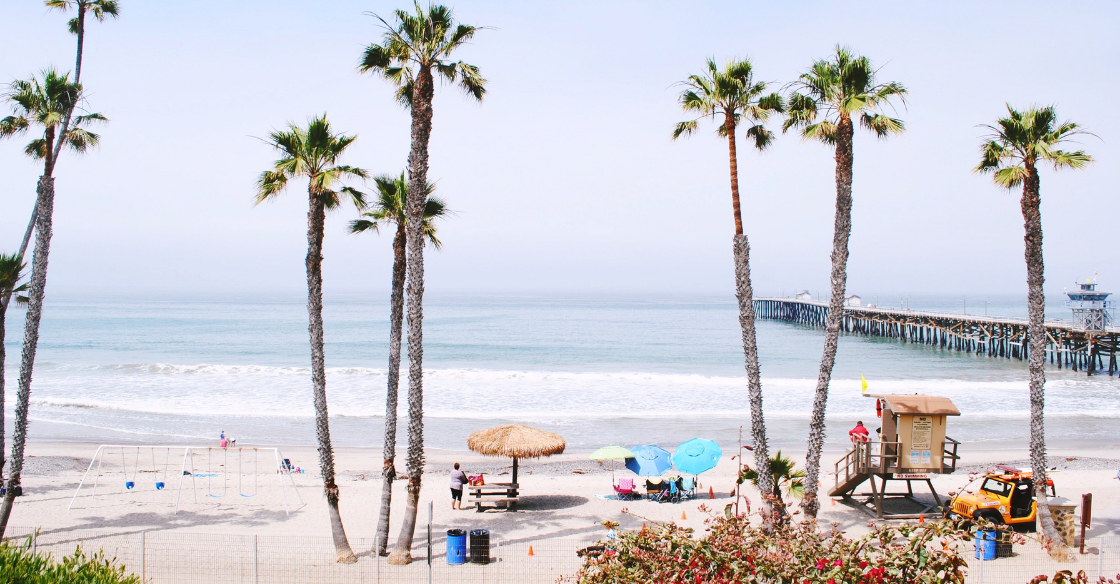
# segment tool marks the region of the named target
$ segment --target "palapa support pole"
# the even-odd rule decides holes
[[[517,474],[518,472],[518,461],[517,457],[513,457],[512,474],[512,484],[518,484]]]

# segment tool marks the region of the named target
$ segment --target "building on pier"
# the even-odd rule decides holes
[[[794,298],[797,300],[805,300],[807,301],[812,300],[812,296],[809,291],[805,290],[800,290],[795,294]]]
[[[1097,283],[1086,279],[1086,283],[1079,284],[1080,289],[1076,291],[1067,291],[1066,295],[1070,298],[1064,304],[1070,307],[1073,314],[1074,327],[1088,331],[1106,331],[1114,321],[1115,302],[1107,299],[1111,292],[1096,291]]]
[[[853,307],[858,307],[862,306],[862,301],[860,296],[853,294],[849,294],[844,297],[844,306]]]

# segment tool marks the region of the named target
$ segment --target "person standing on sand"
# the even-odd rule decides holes
[[[456,462],[450,476],[450,486],[452,498],[452,509],[462,509],[462,493],[464,484],[468,483],[468,478],[465,472],[460,469],[460,464]]]

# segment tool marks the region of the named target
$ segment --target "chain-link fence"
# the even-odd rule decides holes
[[[520,584],[553,583],[563,576],[574,575],[582,563],[576,552],[592,541],[560,538],[509,542],[491,536],[486,557],[476,548],[468,545],[459,564],[448,563],[448,538],[434,535],[430,551],[422,530],[412,549],[413,563],[403,566],[390,564],[387,558],[373,553],[375,543],[372,539],[350,538],[350,545],[359,558],[355,564],[338,564],[331,537],[307,537],[248,535],[219,535],[185,532],[140,531],[125,533],[96,530],[41,530],[31,541],[35,551],[50,553],[56,560],[73,553],[79,547],[88,553],[100,550],[146,582],[157,584],[280,584],[291,583],[308,584],[354,582],[416,584],[432,582],[451,582],[467,584]],[[35,533],[33,529],[9,527],[5,539],[24,540]]]
[[[969,568],[966,584],[1028,584],[1035,576],[1044,575],[1051,577],[1059,571],[1068,570],[1075,574],[1083,570],[1091,582],[1096,583],[1100,577],[1115,579],[1120,572],[1120,537],[1105,537],[1094,540],[1087,540],[1084,554],[1079,553],[1079,547],[1071,548],[1068,561],[1060,562],[1055,560],[1033,540],[1025,544],[1012,546],[1008,555],[989,560],[978,560],[971,545],[964,551]]]
[[[220,535],[185,532],[114,532],[94,530],[42,530],[32,541],[36,551],[51,553],[55,559],[72,554],[78,546],[87,552],[102,551],[151,584],[262,584],[359,582],[412,584],[452,582],[466,584],[549,584],[574,576],[583,562],[576,552],[594,542],[586,539],[563,538],[505,541],[491,537],[488,556],[467,551],[462,564],[448,564],[448,538],[433,534],[430,565],[428,561],[428,546],[422,529],[412,550],[413,562],[407,566],[391,565],[386,558],[373,554],[374,540],[356,538],[349,540],[359,560],[352,564],[337,564],[331,537]],[[1037,575],[1051,576],[1061,570],[1084,571],[1094,583],[1099,577],[1116,578],[1120,571],[1120,537],[1108,537],[1088,541],[1083,555],[1074,547],[1068,562],[1056,562],[1034,542],[1012,546],[1010,556],[984,561],[976,558],[970,545],[964,551],[969,568],[966,584],[1026,584]],[[7,539],[26,539],[34,530],[9,527]]]

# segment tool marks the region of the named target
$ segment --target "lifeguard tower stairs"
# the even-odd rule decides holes
[[[959,442],[945,435],[947,417],[961,415],[949,398],[917,395],[866,395],[878,399],[877,410],[881,412],[882,422],[878,440],[856,440],[849,451],[834,465],[835,485],[829,492],[830,497],[842,497],[845,503],[861,509],[877,519],[907,519],[935,513],[943,504],[931,481],[932,474],[948,474],[956,471]],[[919,500],[915,495],[913,482],[926,483],[935,503]],[[891,492],[888,487],[893,482],[905,482],[906,492]],[[857,494],[856,490],[866,482],[870,485],[870,493]]]

